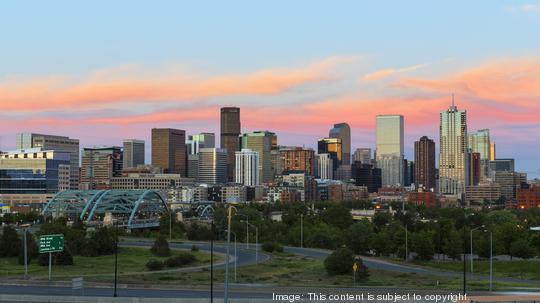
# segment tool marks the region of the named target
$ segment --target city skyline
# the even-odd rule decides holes
[[[14,3],[5,6],[0,16],[13,26],[0,29],[0,35],[10,42],[3,51],[5,60],[0,60],[0,150],[14,150],[14,134],[22,132],[55,134],[81,139],[81,146],[118,145],[126,138],[140,138],[150,143],[150,128],[172,128],[185,130],[187,135],[208,132],[219,134],[219,107],[236,106],[242,108],[242,132],[268,130],[278,134],[280,144],[316,147],[317,138],[322,138],[335,123],[346,122],[351,126],[351,149],[375,146],[375,115],[400,114],[405,117],[405,157],[412,159],[414,141],[425,135],[438,142],[438,114],[449,106],[451,93],[455,93],[456,104],[468,112],[470,130],[490,129],[492,140],[497,142],[497,158],[516,158],[517,170],[539,173],[540,161],[537,156],[540,108],[540,59],[537,54],[540,42],[529,38],[540,35],[537,25],[540,15],[534,3],[524,1],[467,3],[466,14],[462,4],[391,3],[396,10],[386,21],[373,18],[387,11],[384,3],[346,3],[342,6],[299,1],[284,9],[279,5],[265,5],[266,14],[245,14],[246,10],[257,11],[262,4],[243,2],[216,5],[204,23],[185,13],[179,18],[168,18],[172,13],[201,11],[205,5],[190,3],[178,10],[178,3],[164,2],[160,5],[129,5],[130,10],[124,10],[125,3],[108,4],[108,12],[97,11],[100,5],[64,4],[65,11],[57,9],[63,4],[45,5],[38,2]],[[153,13],[163,17],[148,23],[138,21]],[[282,14],[284,21],[277,25],[272,19]],[[313,14],[300,14],[307,6]],[[322,16],[332,22],[320,22]],[[461,22],[453,22],[458,14]],[[148,143],[146,159],[150,159]]]

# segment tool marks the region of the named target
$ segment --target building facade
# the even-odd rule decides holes
[[[303,171],[307,174],[311,176],[315,176],[315,171],[314,167],[316,163],[315,162],[315,151],[309,148],[295,147],[293,148],[281,149],[280,152],[283,163],[283,171]]]
[[[334,125],[334,126],[329,132],[329,138],[337,138],[341,139],[341,153],[342,151],[341,160],[342,164],[347,165],[351,165],[351,133],[350,126],[346,123],[339,123]]]
[[[217,148],[203,148],[199,150],[198,159],[198,181],[202,183],[213,184],[223,184],[227,182],[227,152],[225,149]]]
[[[422,136],[419,140],[415,142],[414,146],[415,158],[415,167],[414,171],[415,177],[415,183],[417,188],[423,188],[429,191],[436,188],[435,169],[436,169],[435,162],[436,161],[435,154],[435,142],[431,139],[426,136]]]
[[[234,181],[235,156],[235,152],[240,150],[239,137],[241,133],[240,108],[236,107],[222,107],[221,110],[221,126],[220,147],[227,151],[227,159],[228,181]]]
[[[272,161],[271,157],[272,141],[276,134],[268,131],[256,131],[254,132],[244,134],[239,137],[241,149],[250,149],[258,153],[259,157],[258,167],[259,171],[260,181],[262,183],[268,183],[273,181],[274,177],[274,173],[272,169]]]
[[[371,148],[357,148],[354,153],[353,156],[353,163],[358,161],[362,163],[363,164],[372,164],[372,153]]]
[[[80,186],[81,190],[107,189],[111,189],[111,179],[114,177],[119,177],[122,175],[123,157],[122,147],[110,146],[112,147],[106,147],[84,148],[82,154]]]
[[[242,184],[248,186],[254,186],[259,185],[260,181],[259,168],[259,153],[250,149],[242,149],[241,151],[237,151],[236,154],[235,164],[236,166],[235,179],[235,183]]]
[[[381,169],[382,175],[382,186],[403,186],[404,182],[403,160],[404,158],[404,117],[401,115],[378,115],[376,118],[376,155],[377,167]]]
[[[165,128],[152,128],[152,165],[161,168],[164,173],[172,173],[181,174],[182,176],[186,176],[186,147],[185,143],[186,139],[184,130]]]
[[[460,199],[464,196],[465,187],[468,183],[466,170],[466,156],[468,144],[467,139],[467,112],[459,109],[453,104],[449,109],[440,113],[440,145],[439,156],[439,193],[446,195],[453,195]]]
[[[318,140],[318,155],[324,154],[328,154],[332,160],[332,166],[333,170],[337,169],[342,163],[342,143],[340,138],[326,138]]]
[[[78,189],[79,185],[79,166],[80,154],[79,139],[73,139],[65,136],[61,136],[32,133],[18,133],[16,136],[16,148],[20,150],[25,149],[38,148],[42,148],[46,150],[52,150],[60,152],[68,152],[70,155],[70,189]]]
[[[130,168],[135,168],[141,166],[145,164],[145,140],[129,139],[125,139],[123,142],[123,169]]]
[[[318,177],[321,179],[333,179],[333,159],[332,159],[330,154],[324,153],[318,155],[318,173],[319,173]]]

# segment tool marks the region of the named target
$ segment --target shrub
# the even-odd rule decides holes
[[[329,275],[337,275],[348,274],[352,273],[353,257],[353,253],[351,249],[345,248],[339,248],[331,254],[325,259],[324,264],[326,270]]]
[[[83,250],[82,248],[81,254],[82,256],[91,257],[95,257],[99,255],[99,245],[98,243],[95,239],[91,238],[90,239],[86,239],[83,245]]]
[[[150,250],[154,255],[161,257],[166,257],[171,255],[171,253],[168,242],[164,236],[158,236]]]
[[[178,267],[189,264],[195,262],[196,259],[194,255],[190,253],[184,252],[182,252],[175,256],[173,256],[167,259],[164,263],[169,267]]]
[[[191,250],[193,252],[198,252],[199,251],[199,247],[196,245],[192,245]]]
[[[0,238],[0,256],[11,257],[18,256],[20,251],[21,245],[18,245],[19,241],[19,237],[15,229],[9,226],[4,226],[2,235]]]
[[[262,249],[267,252],[283,252],[283,248],[279,243],[270,241],[268,242],[264,242],[262,245]]]
[[[163,262],[159,261],[160,260],[151,259],[146,263],[146,267],[150,270],[153,271],[157,271],[163,269],[164,265]]]
[[[114,254],[116,245],[115,241],[116,239],[114,229],[105,227],[97,229],[93,234],[91,238],[96,243],[97,255],[105,255]],[[84,245],[87,245],[89,243],[85,241]]]
[[[71,253],[66,250],[62,251],[64,252],[60,252],[55,256],[54,260],[55,265],[73,265],[73,257]]]

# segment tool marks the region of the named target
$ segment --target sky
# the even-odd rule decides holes
[[[439,112],[449,108],[452,92],[458,108],[467,110],[469,131],[488,128],[497,146],[497,157],[514,157],[519,170],[529,172],[530,178],[540,176],[540,2],[532,1],[314,1],[131,1],[13,1],[2,3],[0,10],[0,150],[15,148],[15,133],[33,132],[63,135],[81,139],[81,147],[100,145],[121,145],[123,138],[145,138],[149,154],[151,127],[183,128],[189,134],[212,131],[219,135],[219,107],[240,106],[242,131],[267,130],[277,132],[279,144],[315,147],[317,139],[325,137],[334,123],[347,122],[351,127],[353,148],[374,147],[376,114],[401,114],[405,116],[406,156],[412,160],[414,141],[425,134],[438,142]]]

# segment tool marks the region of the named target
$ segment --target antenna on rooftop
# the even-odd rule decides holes
[[[453,92],[452,95],[452,107],[455,107],[454,94]]]

